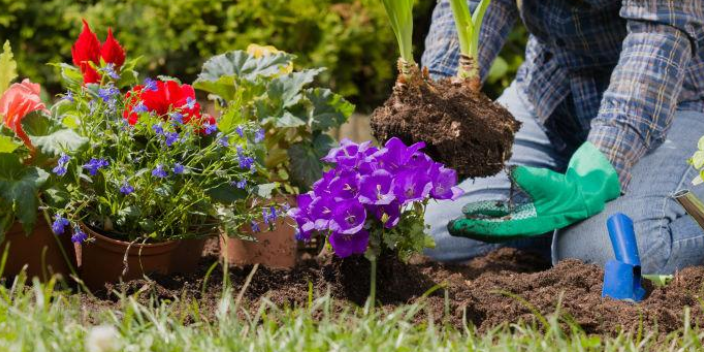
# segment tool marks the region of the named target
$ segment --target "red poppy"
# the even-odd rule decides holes
[[[142,85],[135,86],[131,91],[126,94],[126,105],[123,115],[130,125],[135,125],[138,121],[140,109],[147,111],[152,112],[166,120],[170,118],[168,113],[177,112],[182,115],[182,122],[185,124],[195,121],[199,123],[207,123],[215,124],[215,119],[208,115],[202,116],[200,111],[201,107],[195,98],[195,92],[192,86],[185,84],[181,85],[174,81],[155,81],[155,89],[149,89]]]
[[[114,70],[119,70],[124,63],[125,59],[125,51],[119,43],[114,37],[110,28],[108,30],[108,35],[106,41],[102,45],[98,39],[96,34],[92,32],[87,22],[83,19],[83,29],[77,40],[72,47],[72,57],[74,65],[78,67],[83,75],[84,84],[100,82],[101,76],[93,67],[91,63],[95,66],[100,66],[101,57],[105,63],[114,65]]]

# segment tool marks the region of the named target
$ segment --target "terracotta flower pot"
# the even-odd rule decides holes
[[[19,274],[23,267],[27,266],[26,274],[30,277],[37,277],[44,282],[56,273],[67,279],[71,273],[71,267],[76,268],[76,257],[73,245],[70,239],[70,234],[55,235],[43,217],[41,215],[31,235],[26,235],[20,223],[15,223],[6,234],[4,239],[0,244],[0,257],[9,244],[8,257],[2,275],[6,277],[13,277]]]
[[[248,265],[258,263],[271,268],[291,268],[295,266],[297,258],[297,250],[298,246],[295,237],[295,222],[289,218],[277,220],[273,231],[266,230],[252,235],[251,227],[247,226],[242,229],[243,232],[257,239],[257,242],[229,237],[225,234],[220,234],[220,254],[221,258],[231,264],[238,265]],[[260,229],[266,229],[266,225],[260,224]]]
[[[87,226],[83,226],[84,231],[95,240],[82,243],[81,277],[87,286],[94,290],[104,288],[105,284],[142,278],[146,275],[153,274],[171,275],[178,273],[186,274],[195,271],[203,250],[205,239],[193,240],[176,240],[159,243],[134,243],[130,246],[129,242],[113,239],[103,235],[91,229]]]

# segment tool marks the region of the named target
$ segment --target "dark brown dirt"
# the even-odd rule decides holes
[[[463,265],[438,264],[419,257],[404,265],[392,257],[384,257],[379,261],[377,303],[386,312],[404,303],[423,302],[426,308],[415,319],[420,322],[429,318],[461,327],[465,321],[483,331],[500,325],[523,322],[542,327],[538,314],[548,319],[558,316],[563,327],[578,325],[587,333],[611,335],[623,330],[635,332],[640,327],[666,333],[683,328],[685,307],[691,307],[691,324],[704,325],[704,312],[699,302],[703,297],[704,267],[688,268],[681,272],[673,283],[664,288],[648,288],[649,296],[640,305],[601,298],[603,272],[600,268],[573,260],[564,261],[553,268],[537,255],[506,248],[494,252]],[[294,270],[270,270],[260,266],[244,294],[243,305],[254,311],[265,300],[281,306],[307,306],[310,292],[317,298],[328,293],[337,300],[339,310],[348,305],[362,305],[369,292],[369,264],[364,258],[302,260]],[[201,314],[208,315],[215,311],[222,292],[224,275],[220,267],[216,268],[203,286],[205,273],[217,259],[217,246],[210,244],[208,255],[203,258],[199,272],[190,277],[153,277],[154,281],[138,280],[108,288],[140,297],[146,303],[152,298],[173,301],[197,300]],[[235,293],[239,293],[253,267],[231,267],[228,274]],[[84,299],[87,309],[97,306],[116,306],[116,295],[98,292],[97,299]],[[424,294],[438,285],[445,286],[424,298]]]
[[[371,127],[374,135],[381,143],[395,136],[408,144],[422,141],[427,144],[425,151],[436,161],[441,162],[457,171],[460,178],[481,177],[494,175],[502,170],[506,161],[510,158],[514,137],[520,126],[519,122],[502,106],[492,101],[482,93],[470,89],[468,84],[447,79],[436,82],[425,80],[421,83],[401,84],[396,86],[390,98],[380,107],[375,110],[371,119]]]

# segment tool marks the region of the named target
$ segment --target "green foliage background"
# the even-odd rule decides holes
[[[59,92],[58,77],[48,62],[70,61],[70,48],[81,29],[80,20],[85,17],[103,40],[108,26],[114,27],[116,38],[127,48],[130,57],[143,57],[136,70],[152,76],[159,74],[175,76],[190,82],[200,70],[203,61],[216,54],[238,49],[245,49],[249,43],[267,44],[297,55],[297,66],[329,68],[320,77],[320,83],[347,97],[363,111],[371,110],[388,96],[395,77],[396,44],[380,0],[80,0],[0,0],[0,42],[9,39],[15,51],[21,77],[28,77],[43,84],[51,93]],[[415,9],[414,52],[417,57],[421,55],[435,0],[417,0]],[[496,95],[509,80],[516,67],[515,57],[508,55],[486,88],[491,95]],[[523,40],[520,34],[516,38],[519,44]]]

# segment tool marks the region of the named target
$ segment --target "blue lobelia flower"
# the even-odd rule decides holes
[[[179,112],[172,112],[170,115],[171,120],[179,124],[183,124],[183,114],[182,114]]]
[[[152,126],[152,130],[158,135],[164,135],[164,132],[163,127],[160,122],[159,124],[155,124]]]
[[[245,179],[243,179],[235,183],[236,187],[239,189],[245,189],[247,184],[247,180]]]
[[[113,100],[114,96],[120,93],[119,89],[112,85],[109,85],[105,88],[100,88],[98,91],[98,96],[105,102],[109,102]]]
[[[101,159],[92,158],[89,162],[83,165],[84,168],[88,170],[91,176],[95,176],[97,173],[99,169],[109,166],[109,162],[105,159],[99,158]]]
[[[66,100],[72,102],[74,102],[74,99],[73,92],[69,90],[70,91],[67,91],[65,95],[60,99],[62,100]]]
[[[254,139],[255,143],[259,143],[263,141],[265,138],[265,131],[264,129],[260,129],[255,133],[255,137]]]
[[[204,126],[204,133],[205,135],[209,135],[217,131],[218,129],[217,125],[208,123],[205,123]]]
[[[147,91],[157,91],[157,82],[154,80],[148,77],[146,78],[145,78],[143,83],[144,85],[144,90]]]
[[[235,130],[238,135],[243,138],[244,136],[244,134],[243,127],[240,125],[236,127],[236,130]]]
[[[184,173],[185,167],[181,164],[180,163],[176,163],[173,168],[173,173],[179,175]]]
[[[162,164],[158,164],[155,169],[152,170],[152,176],[159,178],[166,178],[168,175],[167,171],[165,170],[163,165]]]
[[[223,135],[221,132],[217,134],[217,141],[219,145],[226,148],[229,147],[229,141],[227,136],[223,136]]]
[[[135,190],[133,186],[132,186],[125,180],[120,188],[120,192],[124,195],[128,195],[134,192]]]
[[[62,152],[59,159],[58,160],[58,165],[51,170],[57,175],[59,176],[63,176],[66,174],[67,170],[66,166],[70,160],[70,157],[66,154]]]
[[[186,101],[186,106],[190,109],[194,109],[196,101],[194,98],[190,97],[188,97]]]
[[[133,112],[140,113],[144,113],[149,111],[149,110],[143,102],[139,102],[135,107],[133,110]]]
[[[109,77],[114,79],[116,80],[120,78],[120,75],[116,72],[115,67],[116,66],[112,63],[108,63],[104,68],[100,69],[102,71],[108,74]]]
[[[253,220],[251,223],[251,229],[253,233],[257,233],[261,232],[261,230],[258,223],[257,222]]]
[[[52,230],[54,234],[59,235],[63,234],[65,231],[65,227],[70,225],[69,219],[63,218],[61,215],[57,214],[54,216],[55,220],[52,225]]]
[[[81,243],[85,241],[88,237],[80,228],[79,226],[75,226],[73,232],[73,236],[72,234],[71,241],[74,243]]]
[[[177,142],[178,142],[179,138],[179,133],[177,132],[171,132],[167,134],[166,135],[165,144],[169,147],[170,147]]]

